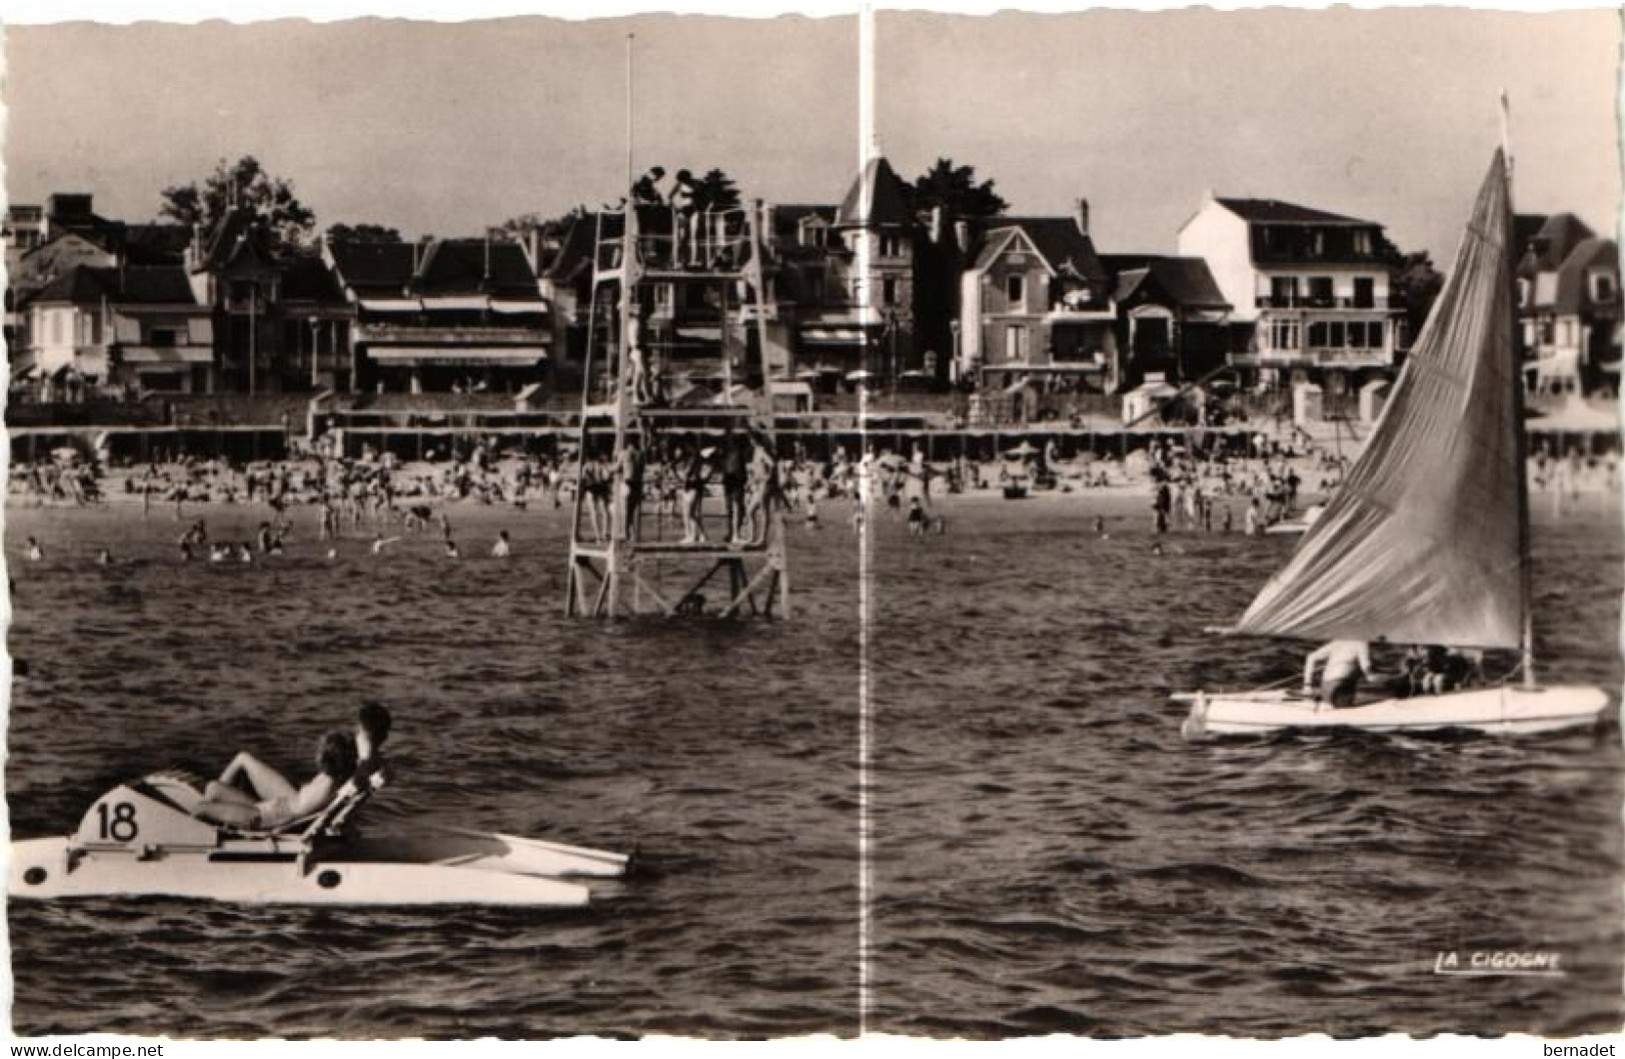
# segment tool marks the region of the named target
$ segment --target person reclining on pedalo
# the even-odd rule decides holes
[[[367,776],[383,767],[383,759],[380,750],[391,732],[392,716],[387,708],[369,700],[360,707],[354,737],[357,761],[354,776]],[[217,782],[240,794],[236,784],[239,777],[244,777],[257,793],[267,798],[275,794],[290,794],[298,792],[294,784],[273,767],[243,750],[228,765]],[[187,777],[188,785],[196,786],[196,778]],[[227,799],[234,799],[234,795],[228,794]]]
[[[237,755],[218,780],[209,783],[195,813],[199,817],[231,826],[265,829],[279,827],[314,813],[326,806],[340,786],[355,773],[358,758],[356,740],[350,733],[334,731],[324,735],[318,747],[316,775],[302,787],[296,789],[280,774],[245,752]],[[256,794],[251,795],[233,784],[240,777],[245,778]]]

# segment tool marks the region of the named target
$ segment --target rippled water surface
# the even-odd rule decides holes
[[[286,557],[250,566],[177,563],[172,515],[11,509],[8,553],[29,533],[45,541],[45,564],[17,564],[11,651],[29,665],[12,702],[8,780],[14,834],[65,833],[99,792],[121,779],[173,763],[211,772],[242,746],[302,777],[321,731],[350,723],[363,696],[386,702],[397,716],[390,749],[396,780],[366,811],[638,852],[642,869],[584,912],[242,908],[163,900],[13,904],[10,915],[16,988],[13,1022],[22,1033],[110,1030],[188,1035],[501,1036],[674,1033],[755,1037],[857,1029],[856,557],[848,537],[799,552],[794,623],[634,622],[612,627],[563,619],[566,525],[554,512],[456,509],[450,513],[467,558],[446,561],[436,539],[404,539],[376,558],[364,538],[345,542],[331,564],[315,541],[294,539]],[[259,513],[219,507],[207,513],[213,537],[249,538]],[[506,562],[484,557],[499,527],[514,535],[514,556]],[[105,569],[90,560],[103,542],[124,562]]]
[[[396,781],[368,811],[639,851],[644,869],[581,912],[254,909],[162,900],[15,903],[9,913],[20,1033],[115,1031],[202,1036],[436,1036],[678,1033],[736,1038],[858,1030],[858,564],[854,538],[832,504],[822,532],[792,529],[795,620],[781,625],[636,621],[609,628],[561,618],[566,530],[553,512],[452,511],[468,559],[448,562],[431,540],[405,540],[377,559],[358,537],[330,564],[308,539],[277,561],[246,567],[177,563],[169,513],[9,509],[8,554],[31,532],[50,550],[45,564],[16,564],[11,652],[28,664],[14,691],[7,784],[15,834],[60,834],[114,781],[168,764],[210,771],[243,746],[302,776],[315,738],[373,696],[397,712]],[[1111,539],[1097,539],[1089,501],[950,504],[948,535],[914,540],[884,517],[873,530],[874,947],[872,1030],[928,1035],[1512,1031],[1571,1033],[1616,1027],[1621,1019],[1621,759],[1616,731],[1519,740],[1285,735],[1256,742],[1183,743],[1170,690],[1278,679],[1302,661],[1292,645],[1210,640],[1199,629],[1235,617],[1290,547],[1290,540],[1171,535],[1167,555],[1152,557],[1140,505],[1111,512]],[[1600,504],[1538,528],[1541,648],[1550,678],[1614,686],[1621,550],[1612,514]],[[1570,972],[1564,979],[1444,979],[1430,973],[1437,951],[1478,947],[1558,950]],[[247,538],[258,513],[221,507],[208,512],[213,533]],[[481,555],[499,527],[516,538],[511,561]],[[122,560],[110,569],[89,562],[103,542]]]
[[[1164,556],[1152,556],[1141,513],[1112,523],[1110,540],[1083,532],[1083,517],[1054,507],[963,529],[919,550],[882,539],[878,550],[873,684],[877,716],[876,1029],[914,1034],[992,1036],[1065,1032],[1108,1036],[1187,1031],[1262,1037],[1320,1030],[1336,1034],[1534,1031],[1553,1035],[1617,1028],[1621,1021],[1621,761],[1617,730],[1519,740],[1289,734],[1269,739],[1183,744],[1170,691],[1259,685],[1301,670],[1302,647],[1263,641],[1217,640],[1199,630],[1234,620],[1293,545],[1292,538],[1170,536]],[[1618,686],[1619,530],[1600,500],[1584,512],[1538,526],[1539,642],[1547,679]],[[1479,948],[1557,950],[1570,973],[1563,979],[1434,977],[1438,952]]]

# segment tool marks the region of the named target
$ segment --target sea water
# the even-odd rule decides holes
[[[871,517],[867,684],[858,664],[864,626],[857,541],[843,504],[825,504],[823,529],[790,526],[793,618],[785,623],[637,620],[608,625],[562,617],[567,540],[562,512],[455,506],[449,512],[465,558],[445,559],[437,536],[408,537],[372,555],[370,528],[340,542],[331,561],[302,508],[286,554],[246,564],[181,563],[169,510],[8,508],[14,618],[9,648],[25,670],[13,686],[7,786],[14,835],[65,834],[100,792],[122,779],[171,765],[211,773],[243,747],[302,778],[324,729],[349,725],[364,698],[395,711],[394,780],[365,816],[394,830],[424,820],[637,852],[638,869],[581,911],[246,908],[154,898],[11,904],[16,1030],[24,1034],[108,1031],[193,1037],[687,1035],[761,1037],[859,1030],[859,728],[866,708],[874,737],[870,764],[873,1030],[939,1036],[1168,1033],[1585,1032],[1616,1027],[1622,1014],[1618,730],[1524,739],[1321,735],[1185,744],[1171,691],[1262,683],[1296,673],[1301,647],[1204,637],[1202,627],[1233,619],[1291,548],[1291,538],[1170,533],[1154,555],[1148,505],[1069,499],[946,501],[946,534],[911,537],[900,518]],[[1537,525],[1540,650],[1550,679],[1618,687],[1619,536],[1610,506],[1597,502]],[[1550,950],[1561,954],[1564,977],[1461,978],[1434,973],[1442,952]],[[248,540],[263,510],[204,507],[212,536]],[[515,542],[507,561],[486,556],[499,528]],[[19,559],[26,534],[44,542],[43,563]]]

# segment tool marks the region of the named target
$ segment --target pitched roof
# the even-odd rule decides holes
[[[192,239],[191,226],[171,223],[142,223],[124,225],[122,247],[126,262],[133,265],[181,264],[184,260],[184,254]]]
[[[341,282],[358,293],[407,293],[422,296],[485,295],[540,299],[535,273],[520,246],[507,241],[478,239],[447,239],[422,244],[394,243],[333,242],[328,246]],[[582,226],[578,220],[571,233]]]
[[[809,218],[817,217],[830,224],[835,222],[839,207],[826,204],[775,204],[772,209],[772,223],[774,232],[781,239],[793,239],[798,235],[801,224]]]
[[[1271,199],[1235,198],[1215,198],[1219,204],[1250,223],[1369,225],[1377,223]]]
[[[543,276],[556,283],[570,283],[580,276],[583,270],[590,270],[593,260],[593,247],[597,223],[597,213],[586,213],[576,217],[567,232],[561,246],[543,271]]]
[[[1573,214],[1564,212],[1548,216],[1530,241],[1525,258],[1520,264],[1520,272],[1558,270],[1582,241],[1593,238],[1595,233]]]
[[[183,266],[177,265],[133,266],[108,272],[117,272],[119,277],[119,292],[115,301],[120,304],[140,303],[145,304],[196,304],[196,298]]]
[[[455,239],[432,242],[412,279],[412,291],[423,295],[476,293],[535,298],[540,297],[536,276],[521,246],[513,242],[479,239]]]
[[[270,256],[267,233],[263,226],[255,223],[256,216],[250,208],[240,208],[227,213],[217,224],[208,237],[201,261],[197,263],[198,269],[219,270],[232,263],[245,254],[251,253],[268,260]]]
[[[1068,266],[1080,276],[1094,283],[1101,284],[1107,280],[1107,274],[1090,236],[1080,230],[1075,219],[1069,216],[1055,217],[1001,217],[990,220],[982,250],[978,256],[977,269],[985,268],[993,256],[1002,251],[1008,233],[1015,228],[1023,232],[1053,269],[1063,272]]]
[[[415,267],[419,244],[337,241],[329,241],[328,247],[338,278],[343,285],[359,293],[390,293],[398,296],[403,293]]]
[[[336,276],[318,256],[296,256],[285,259],[281,285],[281,296],[284,301],[301,301],[332,304],[343,304],[345,300]]]
[[[1158,291],[1175,304],[1192,309],[1228,309],[1233,307],[1225,299],[1204,259],[1197,257],[1168,257],[1157,255],[1110,255],[1103,261],[1115,277],[1115,300],[1124,303],[1140,291],[1153,299]]]
[[[916,222],[907,206],[904,184],[884,157],[877,156],[868,162],[841,203],[835,219],[837,225],[867,227],[889,225],[910,225]],[[868,206],[867,213],[863,211],[865,198]]]
[[[1516,214],[1513,219],[1513,242],[1516,252],[1521,256],[1528,250],[1535,237],[1548,219],[1546,214]]]
[[[1581,241],[1566,258],[1559,270],[1554,308],[1557,313],[1567,315],[1590,314],[1596,310],[1602,310],[1604,315],[1617,314],[1620,297],[1618,283],[1618,249],[1613,240],[1591,236]],[[1589,277],[1592,271],[1599,268],[1611,268],[1614,279],[1612,300],[1600,304],[1593,299]]]
[[[70,302],[76,304],[92,304],[104,300],[116,305],[162,304],[166,305],[197,304],[184,268],[178,265],[117,267],[79,266],[56,278],[31,299],[36,302]]]
[[[31,297],[30,302],[67,303],[82,304],[96,302],[111,296],[112,288],[104,279],[102,274],[113,270],[88,266],[78,266],[53,278]]]

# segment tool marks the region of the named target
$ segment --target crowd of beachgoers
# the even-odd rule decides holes
[[[137,505],[146,517],[172,512],[176,521],[200,517],[216,506],[261,507],[265,516],[254,541],[210,542],[195,524],[178,542],[181,558],[240,559],[281,552],[301,509],[310,513],[308,535],[319,541],[372,537],[376,546],[399,538],[387,535],[438,532],[449,555],[458,554],[446,510],[458,505],[506,506],[519,511],[573,509],[579,492],[583,539],[624,536],[628,507],[640,541],[761,543],[770,513],[783,512],[789,522],[815,528],[829,511],[857,527],[871,508],[907,516],[912,528],[942,527],[938,506],[976,498],[1113,498],[1143,501],[1150,530],[1257,533],[1302,518],[1304,508],[1334,492],[1350,465],[1347,453],[1306,438],[1249,438],[1244,448],[1187,446],[1168,438],[1123,455],[1061,457],[1054,440],[1039,448],[1025,442],[990,459],[928,460],[921,439],[902,452],[870,446],[858,453],[833,445],[825,459],[771,452],[766,438],[743,431],[721,437],[675,435],[580,460],[571,449],[547,456],[477,443],[437,460],[407,461],[369,452],[351,458],[312,449],[286,460],[244,462],[185,456],[111,468],[65,449],[38,463],[13,465],[9,481],[13,504],[62,506]],[[1554,498],[1619,489],[1618,454],[1551,456],[1541,450],[1530,458],[1531,489]]]

